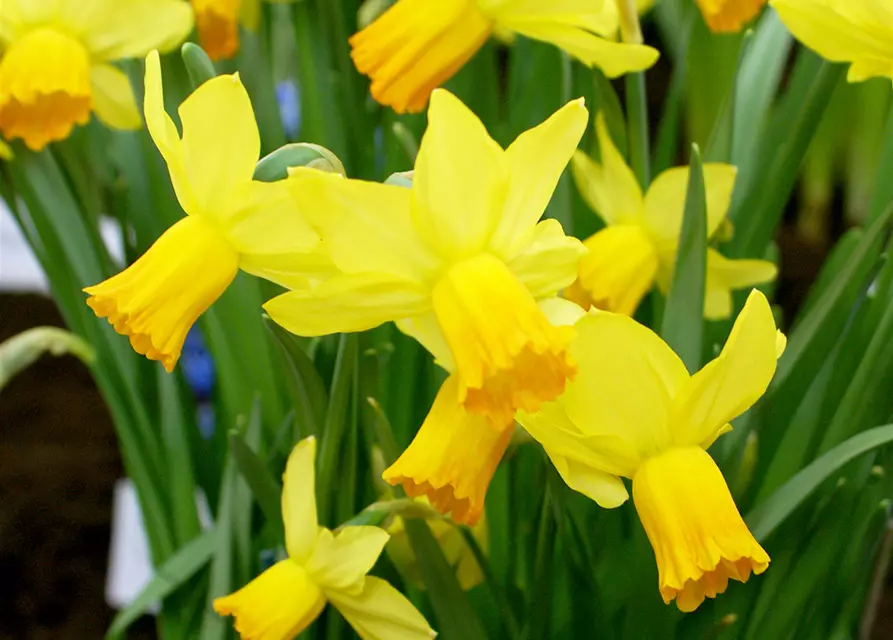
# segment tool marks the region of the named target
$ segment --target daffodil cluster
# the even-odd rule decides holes
[[[642,45],[614,42],[619,15],[614,2],[503,0],[401,0],[350,41],[358,70],[372,77],[372,96],[399,111],[429,110],[415,165],[402,185],[364,181],[309,167],[292,167],[287,178],[268,183],[253,179],[261,145],[252,105],[238,74],[218,76],[200,85],[179,107],[180,130],[165,109],[159,53],[146,57],[144,113],[147,128],[165,162],[184,217],[164,232],[143,256],[120,273],[86,289],[88,305],[129,340],[136,351],[173,371],[192,323],[227,289],[239,270],[272,281],[286,290],[262,306],[273,321],[300,337],[364,331],[391,322],[426,348],[448,375],[410,446],[383,473],[384,480],[463,524],[483,526],[485,492],[516,431],[516,420],[544,449],[568,485],[609,509],[629,498],[623,478],[631,479],[635,505],[657,558],[661,596],[687,612],[726,589],[729,578],[744,581],[767,568],[770,558],[750,534],[707,448],[765,392],[784,344],[764,295],[752,292],[720,356],[692,376],[664,341],[630,317],[653,285],[666,293],[678,252],[689,167],[670,168],[644,192],[611,139],[603,115],[595,116],[599,162],[577,149],[591,119],[582,99],[572,100],[504,148],[493,139],[479,118],[441,85],[493,35],[509,40],[517,34],[549,42],[613,76],[651,66],[658,52]],[[282,500],[287,557],[214,607],[232,616],[243,637],[288,638],[300,633],[332,602],[363,638],[423,638],[433,634],[424,618],[388,583],[368,575],[389,537],[376,527],[347,527],[333,533],[316,522],[313,439],[299,442],[287,463]],[[0,73],[19,78],[0,93],[4,132],[35,147],[61,137],[103,100],[72,84],[22,86],[26,78],[70,80],[78,74],[53,72],[81,46],[90,60],[115,59],[138,49],[118,47],[35,22],[27,9],[17,7],[15,38],[0,64]],[[757,260],[730,260],[708,249],[704,316],[725,319],[734,313],[731,292],[774,279],[775,265]],[[584,242],[566,234],[559,221],[542,217],[568,163],[581,195],[608,225]],[[238,16],[245,3],[192,0],[199,36],[214,57],[230,56],[238,46]],[[715,162],[704,166],[708,235],[719,235],[731,200],[737,170]],[[762,3],[712,3],[700,1],[710,25],[729,30],[752,17]],[[480,579],[480,569],[449,524],[438,532],[466,587]],[[139,39],[140,46],[168,46],[193,25],[187,12],[176,30]],[[33,37],[65,44],[57,58],[25,56]],[[404,544],[391,552],[407,573],[415,559]],[[402,531],[399,519],[390,528],[398,538]]]

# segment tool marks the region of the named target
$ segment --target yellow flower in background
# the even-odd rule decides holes
[[[437,636],[425,619],[405,597],[386,581],[367,574],[376,562],[389,538],[388,533],[376,526],[345,526],[335,533],[318,524],[315,493],[315,439],[311,437],[298,443],[290,454],[283,477],[282,508],[288,557],[274,565],[237,592],[214,600],[213,607],[219,614],[235,616],[235,628],[242,637],[257,640],[288,640],[299,634],[319,616],[328,601],[337,609],[363,640],[428,639]]]
[[[711,31],[718,33],[737,33],[749,22],[759,14],[767,0],[696,0],[704,19]]]
[[[264,183],[251,180],[260,152],[260,139],[250,100],[237,74],[220,76],[203,84],[180,105],[179,113],[183,128],[182,138],[165,110],[159,56],[155,50],[146,59],[145,116],[149,132],[167,164],[179,203],[188,215],[168,229],[133,266],[101,283],[84,289],[90,296],[86,302],[99,317],[106,317],[118,333],[129,336],[133,348],[150,359],[161,361],[169,372],[174,368],[190,325],[225,291],[239,269],[287,285],[296,286],[298,254],[314,247],[319,238],[297,212],[286,181]]]
[[[432,534],[440,546],[449,565],[454,569],[457,580],[463,590],[468,591],[484,581],[483,571],[460,530],[454,525],[444,519],[429,519],[427,522]],[[388,556],[400,572],[402,577],[421,590],[426,588],[417,559],[406,533],[403,518],[397,515],[386,528],[391,537],[385,549]],[[484,553],[488,552],[488,531],[485,516],[472,527],[472,533]],[[415,498],[420,502],[427,503],[426,497]]]
[[[399,112],[417,112],[423,109],[432,91],[447,81],[476,53],[493,34],[509,40],[517,34],[553,44],[587,65],[600,67],[610,78],[652,67],[659,55],[658,50],[642,45],[623,44],[613,41],[619,26],[617,8],[613,0],[399,0],[370,25],[350,38],[351,55],[358,70],[372,79],[371,92],[375,99]]]
[[[495,429],[504,429],[520,406],[532,411],[542,402],[557,398],[575,367],[567,352],[574,329],[551,326],[536,300],[551,297],[573,281],[583,248],[578,240],[566,236],[557,220],[539,221],[562,173],[585,128],[588,115],[581,99],[571,102],[540,125],[522,134],[506,151],[491,139],[480,120],[452,94],[440,89],[432,94],[428,127],[422,139],[411,188],[348,179],[309,169],[298,169],[291,180],[299,207],[319,230],[335,266],[342,272],[310,289],[285,293],[263,306],[274,320],[294,334],[310,336],[367,330],[390,320],[433,352],[445,368],[455,371],[454,399],[469,412],[486,415]]]
[[[260,0],[189,0],[193,6],[199,43],[211,59],[215,61],[233,57],[239,49],[239,28],[240,24],[253,31],[257,30],[260,18]],[[295,0],[265,0],[271,3],[289,3]]]
[[[594,310],[575,323],[579,334],[572,347],[579,364],[579,373],[559,400],[547,404],[536,414],[519,413],[518,420],[543,446],[567,484],[607,508],[619,507],[629,497],[621,477],[632,478],[634,504],[653,548],[658,566],[660,592],[666,604],[674,599],[682,611],[694,611],[704,599],[725,592],[729,578],[743,581],[766,570],[770,559],[743,523],[719,469],[706,451],[717,437],[731,429],[730,421],[743,413],[761,397],[773,376],[786,340],[776,328],[770,306],[764,295],[754,289],[743,308],[720,355],[692,376],[674,352],[651,330],[622,315]]]
[[[859,82],[872,77],[882,77],[893,78],[893,4],[886,0],[771,0],[770,4],[777,12],[781,20],[797,39],[824,58],[834,62],[846,62],[851,64],[847,78],[849,82]]]
[[[580,150],[575,153],[571,164],[572,172],[580,194],[587,203],[609,225],[585,241],[589,254],[580,261],[578,279],[564,294],[585,309],[591,306],[632,316],[643,296],[656,284],[666,294],[672,279],[683,216],[689,175],[689,167],[677,167],[661,173],[653,182],[644,196],[634,174],[614,145],[602,114],[596,117],[596,128],[602,162],[596,163]],[[726,319],[732,312],[731,291],[770,281],[778,274],[774,264],[761,260],[729,260],[713,248],[708,248],[704,315],[709,319]],[[703,167],[706,192],[708,238],[720,233],[730,203],[736,175],[736,167],[719,163],[705,163]]]
[[[11,148],[2,140],[0,140],[0,160],[4,160],[8,161],[14,159],[14,154]]]
[[[193,19],[189,6],[179,0],[96,0],[86,3],[76,0],[3,0],[0,5],[0,131],[9,140],[20,138],[32,150],[40,150],[48,143],[66,138],[76,124],[86,124],[92,110],[105,125],[121,129],[138,129],[142,123],[127,75],[110,63],[117,60],[143,56],[153,49],[167,50],[179,44],[192,29]]]

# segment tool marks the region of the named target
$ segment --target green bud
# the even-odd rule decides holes
[[[217,76],[217,74],[213,64],[206,52],[198,45],[187,41],[181,48],[181,56],[194,89],[196,89],[205,82]]]
[[[284,179],[288,176],[288,169],[298,167],[307,167],[342,175],[346,173],[340,160],[333,152],[319,145],[308,143],[292,143],[283,146],[264,157],[257,164],[254,175],[255,180],[266,182],[272,182]]]

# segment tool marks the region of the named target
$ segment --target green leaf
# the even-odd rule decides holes
[[[340,466],[339,459],[340,448],[347,424],[350,407],[350,394],[357,371],[358,338],[356,334],[341,334],[339,341],[331,387],[330,398],[320,439],[317,479],[317,485],[324,493],[318,493],[318,509],[322,523],[331,515],[332,499],[337,489],[336,474]]]
[[[439,636],[446,640],[485,640],[487,636],[480,620],[471,606],[441,548],[424,520],[411,518],[404,521],[405,528],[435,611]]]
[[[729,257],[761,256],[771,239],[795,184],[802,161],[843,71],[843,66],[829,63],[817,58],[813,53],[803,50],[801,53],[794,79],[782,105],[774,112],[772,125],[761,139],[762,143],[752,174],[743,176],[734,198],[728,217],[735,226],[736,234],[728,246]]]
[[[764,540],[801,504],[810,496],[815,489],[847,463],[860,455],[893,441],[893,423],[883,426],[877,427],[852,437],[821,456],[808,465],[765,500],[750,511],[745,519],[755,538],[760,541]]]
[[[703,337],[703,321],[706,269],[707,229],[706,194],[700,153],[697,145],[692,145],[690,172],[682,227],[675,268],[668,295],[660,334],[680,357],[691,373],[697,371],[701,365]]]
[[[883,214],[885,210],[893,200],[893,180],[888,179],[893,173],[893,109],[891,109],[884,130],[884,135],[880,158],[878,162],[875,183],[875,188],[869,208],[868,222],[872,221]]]
[[[107,633],[107,637],[121,637],[133,622],[148,611],[153,604],[164,599],[185,583],[208,563],[216,546],[217,529],[212,528],[182,546],[166,561],[157,569],[153,578],[130,604],[115,616]]]
[[[245,441],[242,435],[235,431],[230,431],[229,436],[230,452],[239,470],[264,514],[267,521],[273,527],[279,539],[284,540],[284,526],[281,509],[281,487],[270,473],[264,462],[259,458],[257,454]]]
[[[268,316],[263,315],[265,326],[272,335],[283,357],[288,375],[287,382],[296,414],[295,422],[300,429],[295,441],[311,435],[319,434],[323,422],[328,401],[325,385],[312,361],[302,347],[297,337],[283,329]]]
[[[629,73],[625,76],[627,124],[627,128],[629,147],[628,151],[629,163],[635,174],[644,192],[649,186],[651,181],[647,100],[644,72]]]
[[[56,356],[70,354],[76,356],[85,364],[89,365],[95,360],[95,353],[88,343],[73,333],[54,327],[35,327],[22,332],[0,343],[0,391],[17,374],[29,366],[46,352]]]
[[[181,51],[181,55],[194,90],[209,80],[216,77],[217,73],[211,60],[205,51],[198,45],[194,43],[189,42],[182,44]]]

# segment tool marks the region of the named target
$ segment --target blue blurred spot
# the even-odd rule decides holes
[[[276,85],[276,95],[283,127],[287,136],[291,139],[297,138],[301,122],[300,91],[299,87],[295,81],[291,79],[287,79],[278,82]]]
[[[184,345],[180,361],[181,366],[185,379],[195,395],[197,400],[201,401],[209,399],[213,391],[216,377],[213,360],[205,347],[204,341],[197,327],[193,326],[187,335]]]

